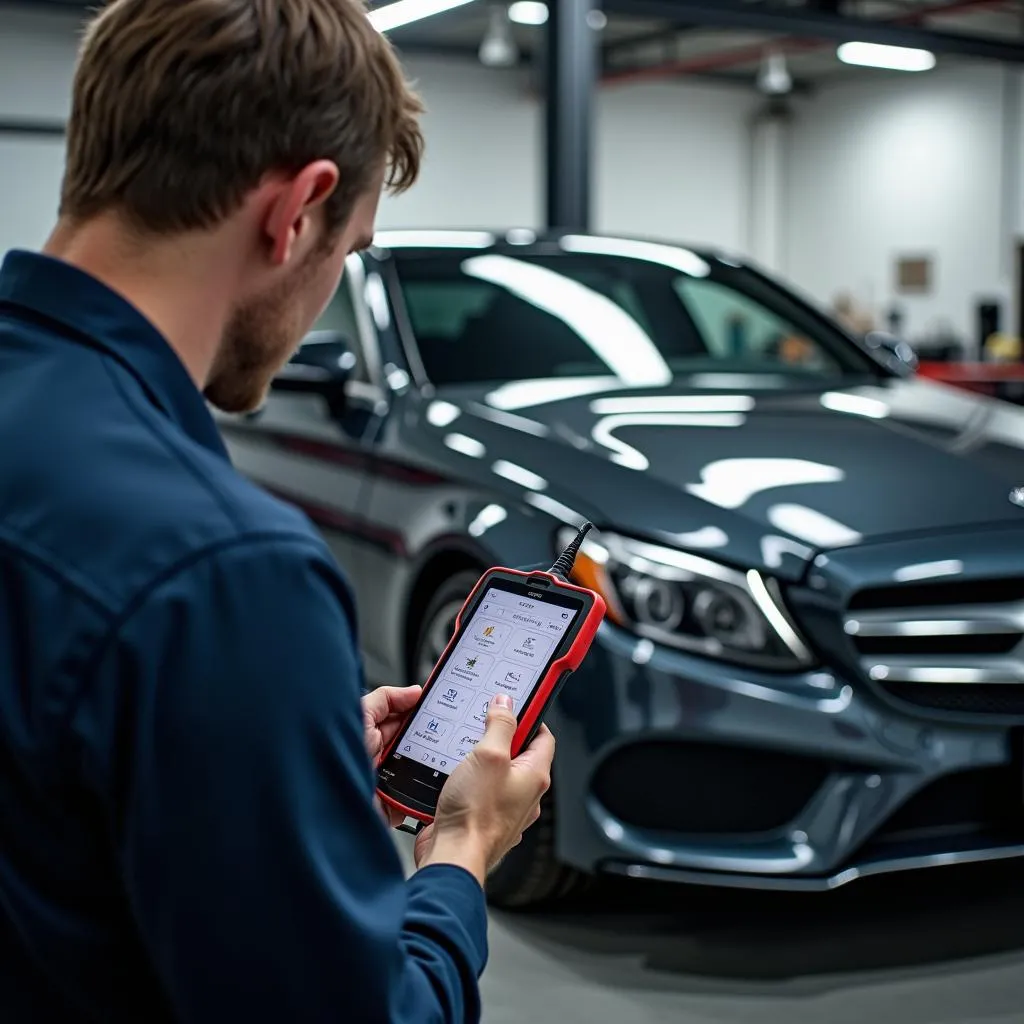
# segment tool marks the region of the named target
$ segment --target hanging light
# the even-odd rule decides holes
[[[519,59],[519,51],[512,34],[507,8],[502,5],[496,5],[491,8],[488,28],[479,48],[479,58],[482,64],[489,67],[508,67],[516,65]]]
[[[778,96],[785,95],[791,92],[793,88],[793,83],[784,52],[777,50],[772,50],[765,53],[758,76],[757,84],[760,91],[769,96]]]

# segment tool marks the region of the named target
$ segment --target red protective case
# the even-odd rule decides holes
[[[520,578],[524,582],[542,577],[558,590],[574,592],[586,595],[593,603],[579,627],[571,646],[563,656],[554,661],[538,685],[534,695],[524,710],[513,738],[511,753],[515,758],[531,741],[543,715],[565,678],[579,667],[588,651],[606,614],[606,604],[603,598],[594,591],[564,582],[547,572],[527,572],[504,568],[492,568],[479,579],[457,615],[454,633],[423,689],[420,700],[410,713],[406,720],[416,714],[436,680],[439,666],[445,663],[462,630],[464,614],[474,603],[477,596],[496,574]],[[384,804],[406,815],[427,824],[433,822],[433,816],[408,807],[378,789],[378,795]],[[387,759],[402,734],[401,729],[378,760],[378,766]]]

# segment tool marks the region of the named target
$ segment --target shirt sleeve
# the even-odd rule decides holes
[[[312,539],[242,543],[209,555],[156,587],[125,622],[103,656],[94,685],[80,703],[75,727],[92,756],[94,778],[107,799],[131,913],[177,1018],[190,1024],[221,1024],[226,1020],[432,1024],[475,1022],[481,1017],[477,981],[487,959],[485,906],[478,881],[458,867],[432,866],[406,881],[389,832],[373,803],[374,779],[365,748],[359,699],[361,678],[343,581]]]

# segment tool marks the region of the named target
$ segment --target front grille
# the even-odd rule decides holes
[[[866,674],[886,695],[927,710],[966,715],[995,715],[1024,718],[1024,580],[1014,578],[879,588],[858,593],[850,603],[844,625]]]
[[[824,782],[831,768],[826,762],[793,754],[697,742],[655,741],[627,745],[612,753],[599,767],[593,783],[594,794],[606,809],[623,823],[648,829],[698,835],[756,835],[784,827],[798,815]]]

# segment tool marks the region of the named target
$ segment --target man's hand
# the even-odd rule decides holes
[[[366,750],[375,766],[390,743],[398,733],[407,716],[421,696],[422,686],[405,687],[380,687],[362,698]],[[382,806],[381,810],[390,825],[395,828],[405,819],[403,814]]]
[[[540,800],[549,787],[556,740],[546,726],[542,726],[531,745],[514,760],[510,756],[517,720],[509,696],[502,694],[491,699],[484,737],[455,770],[441,792],[434,824],[419,835],[416,845],[416,861],[418,868],[433,863],[448,863],[464,867],[483,884],[486,876],[538,818]]]

